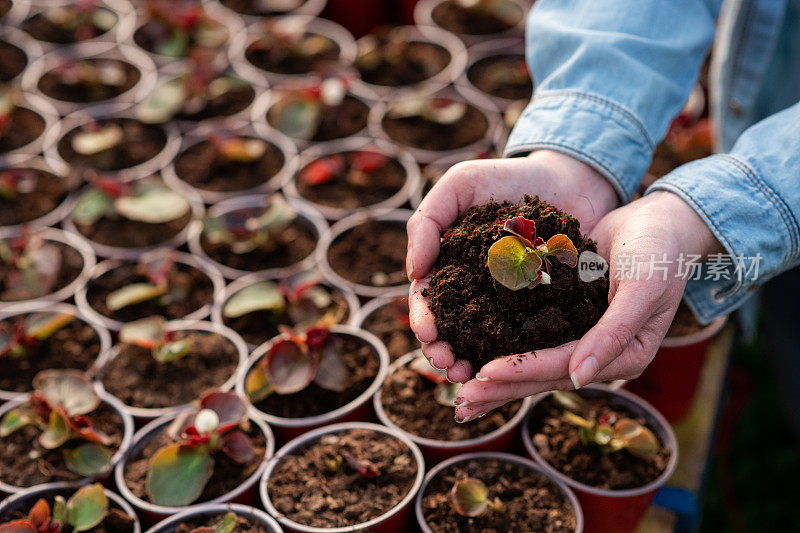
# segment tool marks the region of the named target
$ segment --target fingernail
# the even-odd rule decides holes
[[[468,400],[464,400],[461,398],[456,398],[455,403],[455,407],[465,407],[473,404],[472,403],[472,402]]]
[[[472,416],[470,415],[468,415],[460,419],[456,414],[455,421],[460,424],[461,424],[469,422],[471,419],[472,421]]]
[[[578,389],[590,382],[598,372],[599,368],[598,362],[594,356],[589,356],[569,375],[575,388]]]
[[[435,365],[432,358],[430,358],[429,360],[428,358],[430,366],[437,370],[444,370],[443,368],[439,368],[439,367]]]
[[[481,376],[479,372],[475,375],[475,379],[482,382],[486,382],[490,381],[490,378]]]
[[[413,281],[412,274],[413,270],[412,251],[412,247],[410,243],[407,248],[406,267],[406,271],[409,281]]]

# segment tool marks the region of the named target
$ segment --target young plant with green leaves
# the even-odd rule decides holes
[[[273,394],[284,395],[297,393],[304,390],[313,383],[324,389],[336,392],[343,392],[347,387],[350,371],[342,358],[342,342],[329,330],[329,324],[324,322],[299,334],[285,330],[281,337],[274,340],[268,351],[246,376],[245,389],[251,402],[260,402]]]
[[[652,431],[645,426],[630,418],[616,418],[610,415],[598,415],[588,402],[576,393],[561,391],[553,391],[553,396],[560,406],[564,408],[563,419],[579,428],[579,434],[582,444],[586,446],[597,446],[607,453],[624,450],[639,458],[646,459],[652,459],[659,451],[659,441]]]
[[[201,526],[190,531],[190,533],[232,533],[235,531],[238,520],[238,516],[233,512],[229,511],[217,523],[212,526]]]
[[[492,17],[509,25],[513,26],[519,23],[524,14],[518,6],[509,0],[450,0],[455,4],[470,13],[480,17]]]
[[[165,318],[161,316],[152,316],[135,321],[129,322],[120,330],[119,337],[120,342],[150,350],[154,359],[160,363],[172,363],[182,358],[190,353],[192,346],[192,339],[187,337],[179,338],[176,331],[167,331]]]
[[[145,7],[150,20],[141,29],[154,44],[154,52],[160,55],[177,58],[184,57],[192,46],[211,49],[217,49],[223,46],[229,38],[228,31],[224,25],[209,17],[205,10],[200,2],[181,0],[147,0]]]
[[[92,477],[105,474],[110,470],[113,453],[109,447],[113,442],[112,438],[93,427],[89,415],[100,406],[101,401],[87,375],[75,370],[45,370],[35,376],[33,382],[34,391],[30,395],[26,403],[7,412],[0,422],[0,438],[5,438],[26,426],[34,426],[41,430],[29,457],[33,459],[55,450],[60,450],[67,469],[81,477]]]
[[[74,315],[67,313],[49,312],[31,313],[16,320],[13,324],[7,318],[6,326],[0,329],[0,360],[4,357],[17,358],[25,358],[36,354],[42,342],[46,340],[56,332],[72,322]]]
[[[18,237],[0,240],[0,263],[3,267],[0,277],[0,301],[14,301],[34,299],[51,293],[57,284],[62,266],[62,254],[57,245],[47,241],[40,235],[23,230]]]
[[[461,383],[451,383],[447,378],[447,371],[438,369],[432,366],[425,356],[419,355],[408,364],[408,368],[435,384],[434,396],[438,404],[449,407],[454,407],[457,394],[462,385]]]
[[[223,454],[238,464],[246,464],[253,460],[256,453],[253,445],[246,432],[249,424],[246,402],[234,392],[211,391],[202,396],[196,409],[183,411],[167,429],[166,434],[173,442],[158,450],[150,460],[146,480],[146,489],[150,501],[158,505],[171,506],[184,506],[195,502],[201,495],[214,472],[215,456]]]
[[[298,178],[301,182],[313,187],[334,181],[341,182],[351,186],[364,187],[374,183],[372,176],[375,172],[383,168],[389,161],[389,157],[375,149],[368,148],[344,154],[333,154],[316,159],[300,171]]]
[[[483,515],[488,512],[501,513],[505,513],[507,509],[505,505],[498,497],[490,498],[488,489],[484,483],[480,480],[475,478],[464,478],[455,482],[450,493],[450,499],[453,509],[460,515],[467,517],[477,517]]]
[[[395,101],[388,110],[387,118],[394,119],[419,118],[428,122],[443,125],[452,125],[458,122],[466,115],[468,108],[467,104],[450,98],[432,96],[419,93],[412,93]]]
[[[213,245],[226,244],[234,254],[245,254],[262,247],[269,246],[273,241],[274,237],[286,229],[297,217],[297,212],[277,193],[269,199],[265,208],[239,209],[233,210],[218,216],[208,216],[204,218],[203,236],[208,243]]]
[[[273,105],[268,117],[272,126],[288,136],[304,140],[310,140],[314,138],[318,131],[323,119],[326,114],[335,114],[346,98],[350,82],[346,78],[333,76],[311,85],[292,90],[284,90]]]
[[[524,288],[532,288],[539,284],[551,284],[551,273],[550,257],[573,268],[577,265],[578,253],[572,241],[564,234],[553,235],[547,242],[536,236],[535,221],[519,216],[506,221],[502,231],[512,234],[501,238],[492,245],[488,252],[487,266],[493,278],[504,287],[514,291]]]
[[[112,29],[116,23],[118,18],[114,12],[104,7],[93,0],[77,0],[61,5],[45,9],[41,12],[41,16],[54,26],[62,30],[73,34],[75,41],[85,41],[96,37]]]
[[[92,180],[92,184],[89,189],[82,193],[73,207],[71,214],[72,220],[79,226],[91,226],[104,218],[115,219],[123,218],[131,221],[152,224],[161,224],[179,219],[191,211],[191,205],[185,197],[158,181],[142,180],[132,183],[124,183],[109,178],[99,177]]]
[[[237,292],[226,301],[222,313],[225,318],[234,319],[259,311],[271,312],[276,318],[287,317],[295,328],[302,329],[312,326],[327,316],[334,323],[338,323],[343,317],[344,307],[337,304],[330,291],[320,284],[322,280],[317,271],[307,271],[288,277],[277,284],[268,280],[256,282]]]
[[[181,271],[176,267],[174,251],[160,251],[154,254],[143,256],[136,268],[137,274],[145,276],[147,280],[126,285],[108,294],[106,298],[106,307],[112,312],[144,302],[153,302],[161,306],[166,306],[172,303],[186,300],[190,295],[193,283],[191,275]]]
[[[109,504],[108,499],[101,484],[97,483],[79,488],[68,500],[60,495],[55,495],[53,509],[45,499],[39,499],[24,518],[0,524],[0,533],[59,533],[66,531],[77,533],[89,530],[101,524],[110,513],[120,514],[133,524],[133,518],[116,509],[109,510]]]

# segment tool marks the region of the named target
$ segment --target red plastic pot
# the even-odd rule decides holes
[[[283,533],[280,525],[271,517],[259,509],[239,504],[203,504],[191,509],[179,513],[164,520],[147,530],[147,533],[175,533],[177,526],[184,522],[200,516],[216,516],[229,512],[233,512],[240,517],[245,517],[252,523],[254,522],[264,527],[268,533]]]
[[[460,454],[480,452],[511,452],[519,439],[519,432],[520,426],[527,413],[532,401],[530,397],[524,399],[517,413],[503,426],[487,434],[474,438],[456,441],[448,441],[421,437],[410,433],[395,424],[387,414],[381,401],[382,389],[374,395],[373,403],[378,418],[383,424],[404,434],[418,446],[422,452],[427,464],[434,465]],[[389,367],[389,374],[401,367],[406,365],[420,354],[418,350],[402,356]]]
[[[424,459],[418,447],[404,434],[384,426],[368,423],[342,423],[319,428],[291,441],[278,450],[272,460],[270,460],[260,484],[260,496],[265,509],[278,520],[285,530],[300,533],[346,533],[360,531],[368,531],[372,533],[397,533],[414,531],[414,513],[413,502],[422,484],[425,471]],[[382,515],[363,523],[350,526],[331,528],[312,527],[301,524],[282,516],[272,503],[268,491],[268,482],[271,474],[282,458],[308,446],[323,436],[353,429],[366,429],[385,434],[403,441],[409,448],[417,463],[417,473],[415,481],[408,493],[396,506]]]
[[[637,415],[642,415],[670,452],[670,457],[663,473],[655,480],[639,488],[620,490],[607,490],[589,486],[571,479],[556,469],[540,455],[532,441],[530,422],[530,418],[536,407],[548,394],[544,394],[535,398],[522,427],[523,443],[528,454],[550,476],[559,480],[571,488],[576,494],[583,510],[586,533],[623,533],[635,531],[639,523],[648,509],[656,493],[671,477],[677,465],[678,455],[678,444],[672,428],[663,416],[652,406],[637,396],[624,390],[613,390],[605,385],[590,385],[580,390],[588,396],[609,396],[613,402],[623,405]]]
[[[492,459],[517,464],[531,469],[542,474],[558,487],[571,503],[576,516],[576,524],[575,533],[581,533],[584,529],[584,516],[578,499],[571,489],[559,479],[551,475],[530,460],[519,456],[506,453],[492,452],[488,453],[472,453],[455,456],[437,465],[428,472],[417,495],[415,503],[415,512],[419,526],[423,533],[433,533],[424,518],[422,504],[426,488],[440,472],[451,465],[476,459]]]
[[[375,420],[375,413],[370,400],[383,382],[388,372],[389,362],[388,352],[382,342],[372,334],[351,326],[335,325],[330,330],[336,335],[349,335],[361,338],[370,344],[378,355],[379,361],[379,368],[372,384],[351,402],[331,411],[319,415],[299,418],[288,418],[280,417],[266,413],[254,407],[251,408],[253,416],[268,423],[273,430],[279,444],[287,442],[300,436],[314,429],[340,422],[355,422]],[[237,379],[235,391],[247,398],[245,386],[246,377],[252,367],[268,352],[275,340],[282,336],[277,336],[254,350],[244,372],[240,372]]]
[[[658,409],[670,423],[684,418],[691,408],[699,385],[709,346],[727,321],[727,315],[716,320],[701,330],[685,336],[665,338],[651,363],[637,379],[627,382],[625,388],[638,395]]]
[[[338,23],[346,28],[357,38],[369,33],[372,29],[382,24],[389,22],[389,16],[391,0],[328,0],[322,16]]]

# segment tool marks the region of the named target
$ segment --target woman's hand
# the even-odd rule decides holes
[[[570,213],[579,220],[584,233],[590,232],[602,217],[617,205],[618,199],[615,191],[608,181],[591,167],[569,156],[556,152],[536,151],[526,158],[469,161],[455,165],[445,174],[428,194],[407,224],[408,234],[407,271],[412,282],[410,293],[410,313],[411,327],[423,345],[422,350],[435,367],[447,370],[450,381],[462,382],[471,378],[474,372],[467,360],[456,360],[448,343],[437,340],[437,328],[422,292],[427,287],[432,268],[438,255],[441,235],[449,227],[470,207],[485,204],[488,200],[518,202],[524,194],[537,195],[544,200]]]
[[[503,357],[487,363],[476,376],[458,391],[456,418],[461,421],[474,419],[511,400],[551,390],[578,388],[591,382],[637,378],[652,359],[671,323],[684,291],[687,276],[678,274],[679,256],[693,254],[703,256],[724,251],[705,223],[686,202],[673,193],[658,191],[610,213],[601,220],[590,234],[598,243],[598,250],[603,257],[610,258],[610,305],[598,323],[579,340],[554,348],[525,354],[521,364],[516,357]]]

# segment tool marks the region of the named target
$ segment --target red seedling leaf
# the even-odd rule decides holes
[[[247,404],[238,394],[232,391],[226,392],[212,391],[203,395],[200,401],[200,405],[201,409],[209,409],[215,412],[219,418],[217,430],[220,434],[231,430],[242,422],[247,416]]]
[[[368,174],[373,172],[383,167],[389,160],[388,156],[378,152],[367,150],[362,150],[352,154],[352,159],[351,166],[355,169]]]
[[[227,455],[234,461],[240,464],[244,464],[250,462],[256,454],[249,438],[242,431],[234,431],[224,437],[221,444],[223,452]]]
[[[175,263],[175,254],[172,250],[168,252],[163,253],[143,259],[139,265],[139,269],[148,279],[153,284],[159,286],[166,285],[170,273]]]
[[[70,426],[73,433],[74,433],[82,439],[106,446],[110,445],[114,441],[111,437],[100,431],[94,428],[90,420],[85,416],[81,415],[70,419]]]
[[[344,458],[348,465],[364,477],[369,478],[373,478],[380,475],[380,471],[376,465],[368,461],[357,458],[345,452],[341,452],[341,456]]]
[[[314,382],[322,388],[336,392],[343,392],[347,389],[350,373],[349,369],[343,360],[340,354],[341,343],[335,338],[334,340],[338,342],[328,342],[320,349],[319,362]]]
[[[37,533],[37,530],[28,520],[25,519],[21,520],[17,520],[5,523],[0,525],[0,533]]]
[[[319,350],[328,340],[330,336],[330,332],[328,328],[318,326],[309,329],[305,334],[306,340],[306,344],[310,350]]]
[[[49,525],[51,517],[50,507],[45,499],[40,499],[31,509],[28,515],[28,521],[38,530],[44,526]]]
[[[320,185],[329,182],[344,169],[345,162],[343,157],[339,154],[334,154],[329,156],[318,159],[312,162],[301,171],[300,178],[305,184],[311,186]]]
[[[507,220],[504,226],[503,230],[512,234],[520,238],[528,248],[536,248],[544,244],[544,240],[536,237],[536,231],[535,222],[520,216]]]
[[[277,394],[290,394],[298,392],[306,388],[313,380],[315,376],[318,362],[318,354],[291,340],[281,339],[274,343],[270,350],[266,355],[265,367],[272,387]]]
[[[106,177],[99,176],[90,180],[95,187],[112,198],[119,198],[123,196],[127,196],[133,193],[133,187],[131,184],[119,181],[115,179]]]
[[[191,447],[196,447],[205,444],[210,440],[210,436],[208,433],[200,434],[196,427],[194,425],[190,425],[184,429],[183,435],[186,440],[180,444]]]
[[[574,268],[577,266],[578,256],[578,252],[572,241],[565,234],[556,234],[547,241],[546,246],[549,254],[554,255],[557,260],[562,263]]]

